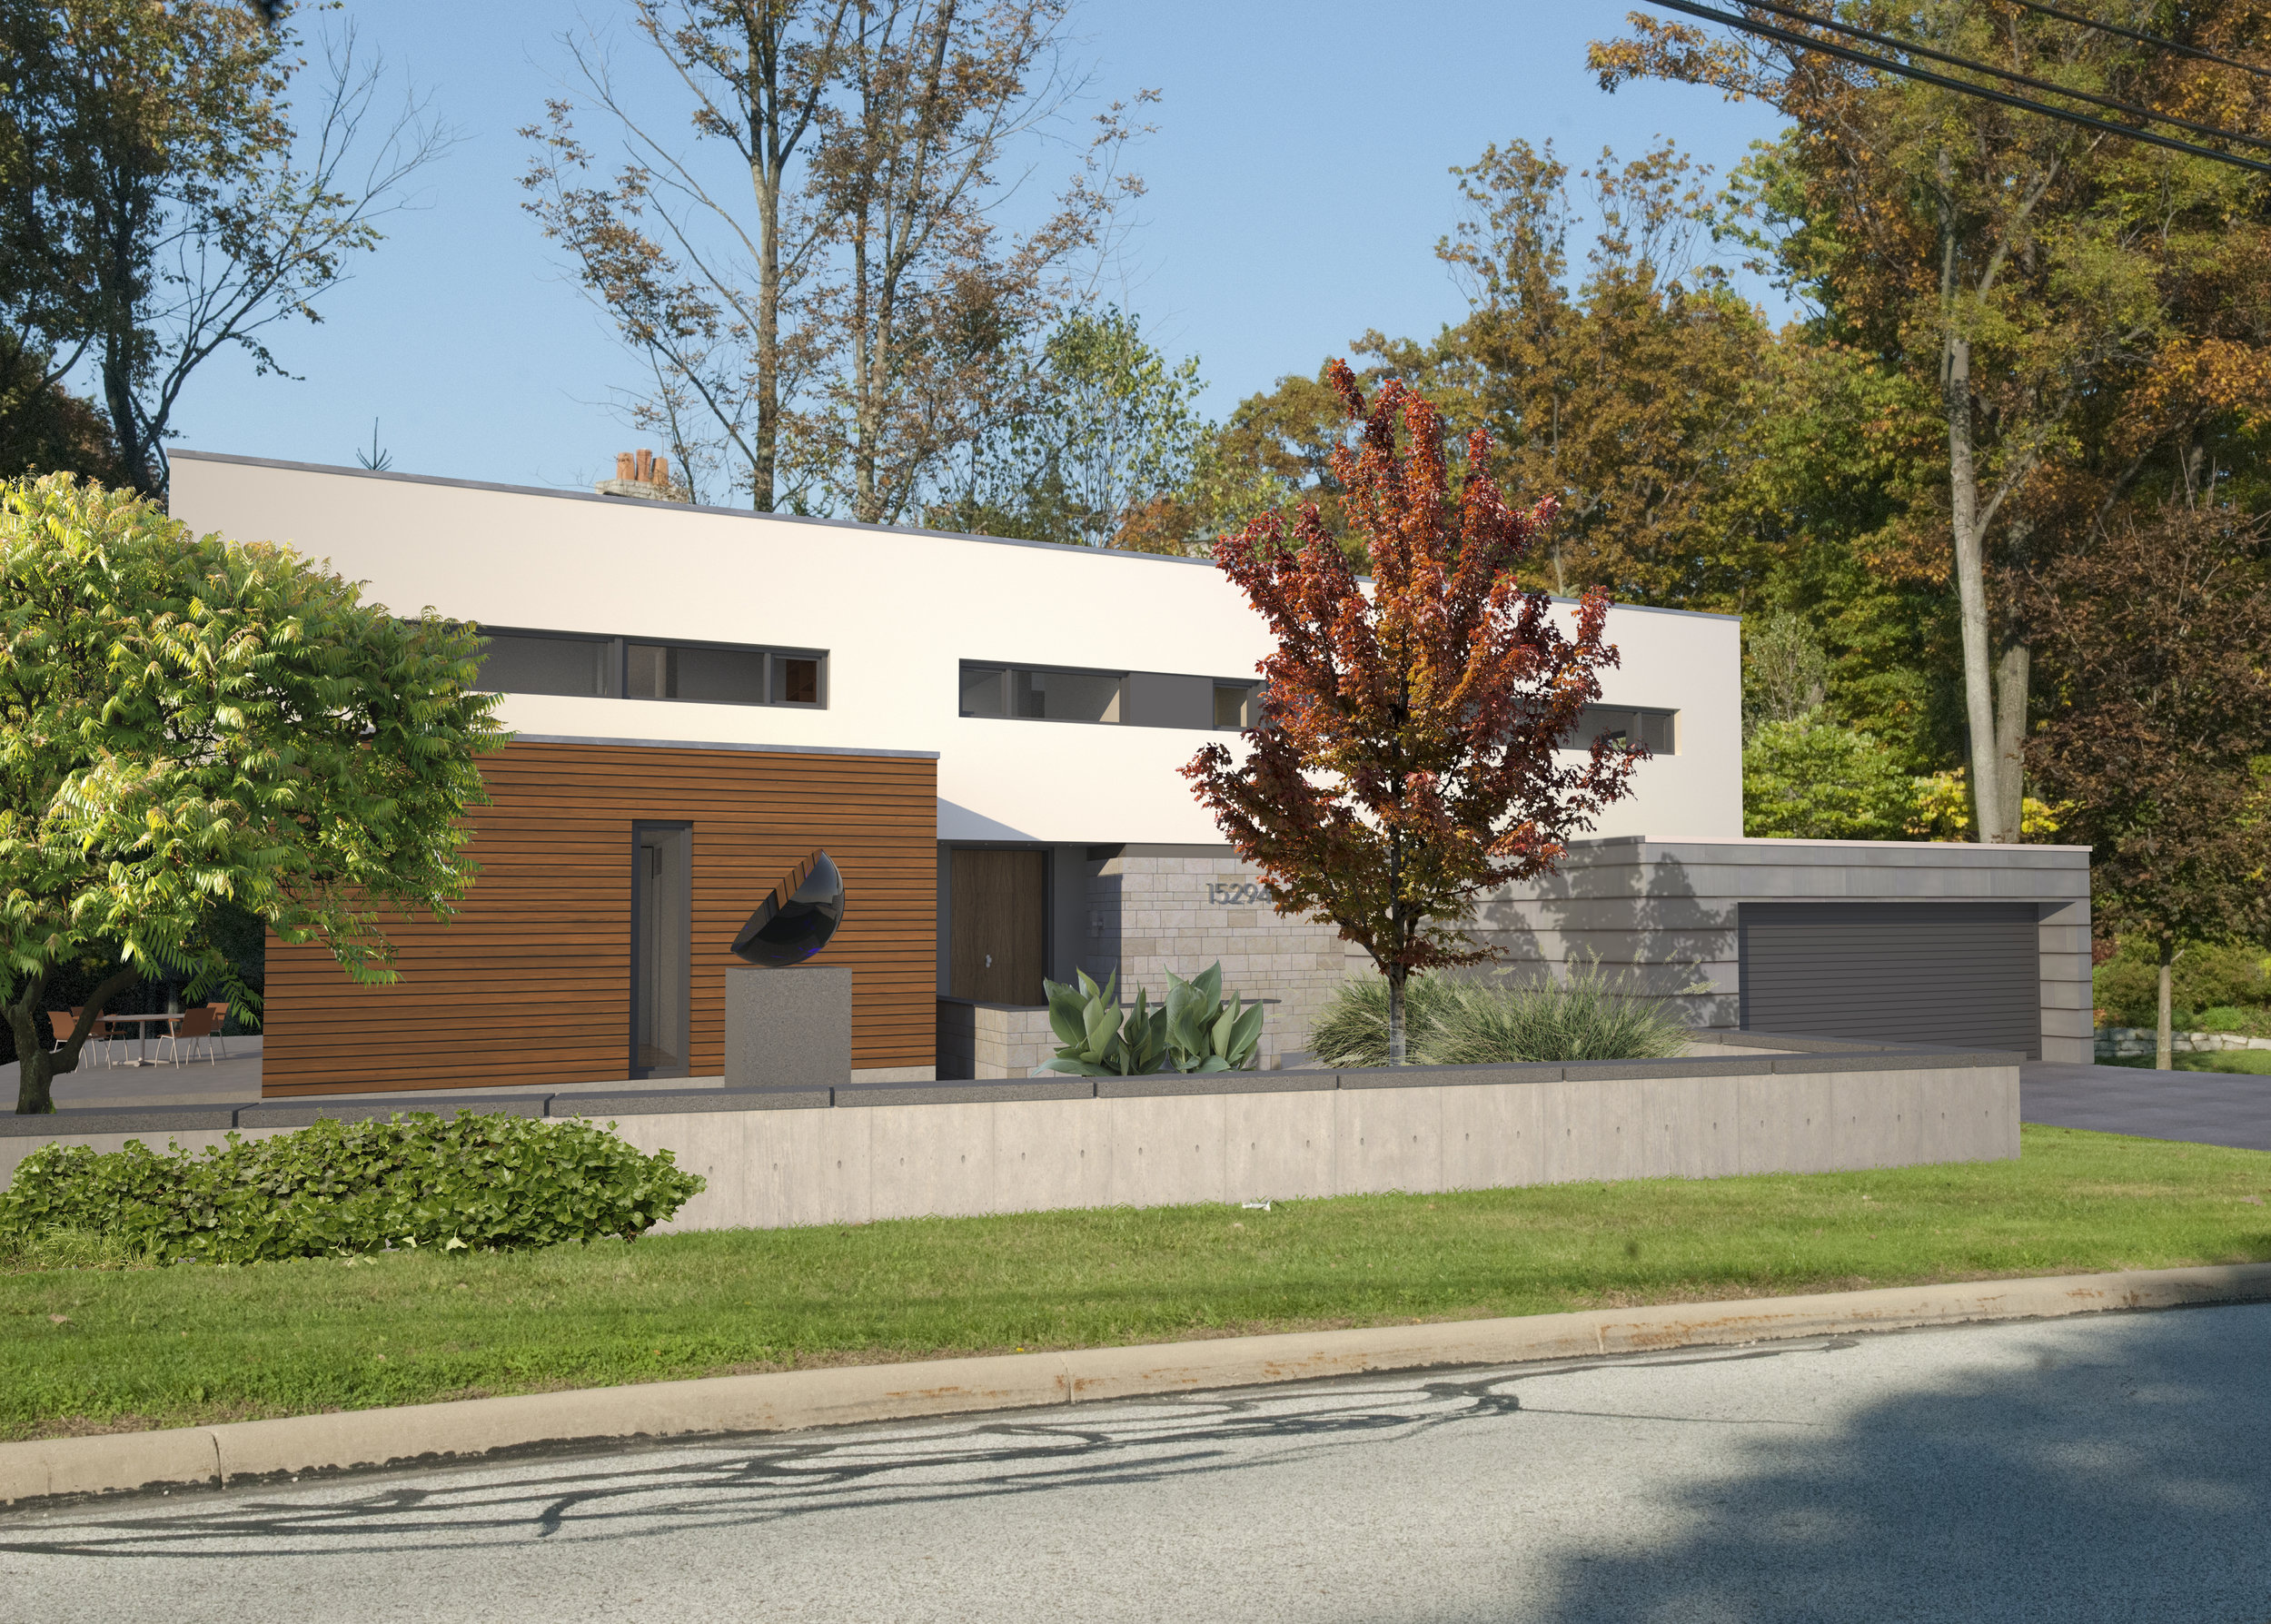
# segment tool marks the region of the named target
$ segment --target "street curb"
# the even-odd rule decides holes
[[[209,1487],[306,1472],[453,1461],[534,1446],[713,1434],[762,1432],[1438,1367],[1504,1364],[1812,1336],[2271,1299],[2271,1263],[1997,1281],[1014,1355],[916,1362],[682,1381],[342,1412],[144,1432],[0,1443],[0,1504],[173,1487]]]

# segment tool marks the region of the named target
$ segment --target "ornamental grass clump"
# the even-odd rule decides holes
[[[1413,1059],[1422,1065],[1466,1065],[1671,1057],[1683,1052],[1687,1035],[1660,1006],[1622,995],[1593,966],[1573,970],[1568,980],[1509,987],[1430,975],[1414,977],[1406,989],[1408,1039]],[[1337,1066],[1375,1066],[1388,1065],[1387,995],[1382,980],[1365,976],[1342,985],[1313,1031],[1312,1044],[1322,1064]]]
[[[255,1142],[230,1133],[227,1144],[193,1154],[173,1144],[162,1154],[135,1140],[113,1154],[51,1144],[25,1159],[0,1201],[0,1246],[21,1252],[65,1233],[95,1237],[155,1263],[234,1263],[369,1253],[391,1248],[511,1251],[614,1236],[630,1239],[672,1216],[706,1182],[678,1168],[669,1149],[645,1154],[592,1124],[461,1112],[450,1121],[428,1112],[350,1124],[331,1121]]]

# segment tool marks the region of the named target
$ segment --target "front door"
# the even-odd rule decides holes
[[[688,1075],[690,1045],[690,825],[642,823],[633,825],[630,1077]]]
[[[1041,985],[1046,972],[1047,853],[1032,851],[955,847],[950,853],[950,978],[953,995],[983,1003],[1036,1005],[1046,1003]]]

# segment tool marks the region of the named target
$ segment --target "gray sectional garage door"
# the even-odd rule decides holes
[[[1963,903],[1745,903],[1739,911],[1741,1025],[1755,1030],[1907,1042],[1950,1043],[2017,1051],[2039,1058],[2041,1020],[2037,907],[2032,904]]]

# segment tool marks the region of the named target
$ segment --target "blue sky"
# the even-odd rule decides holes
[[[1667,133],[1722,174],[1775,125],[1767,110],[1683,86],[1646,85],[1604,95],[1582,65],[1586,42],[1619,30],[1626,6],[1545,3],[1259,5],[1248,0],[1088,0],[1075,22],[1094,72],[1096,104],[1145,85],[1164,94],[1134,164],[1150,183],[1126,259],[1125,296],[1165,350],[1201,356],[1207,411],[1217,416],[1286,371],[1308,372],[1367,329],[1426,335],[1463,308],[1432,250],[1456,212],[1448,167],[1518,135],[1583,161],[1607,144],[1626,153]],[[561,86],[567,61],[556,37],[578,13],[540,0],[350,2],[363,47],[382,51],[400,85],[413,83],[461,138],[418,183],[416,209],[389,222],[389,240],[320,304],[323,323],[277,328],[271,347],[298,379],[260,378],[233,358],[211,361],[191,383],[175,420],[185,448],[344,464],[377,433],[401,471],[548,485],[576,485],[611,471],[613,453],[637,439],[610,411],[610,391],[637,382],[638,367],[563,273],[521,203],[526,144],[515,134]],[[636,74],[640,58],[607,0],[583,0],[581,16],[617,35],[620,62]],[[1036,180],[1069,167],[1061,152],[1045,154]]]

